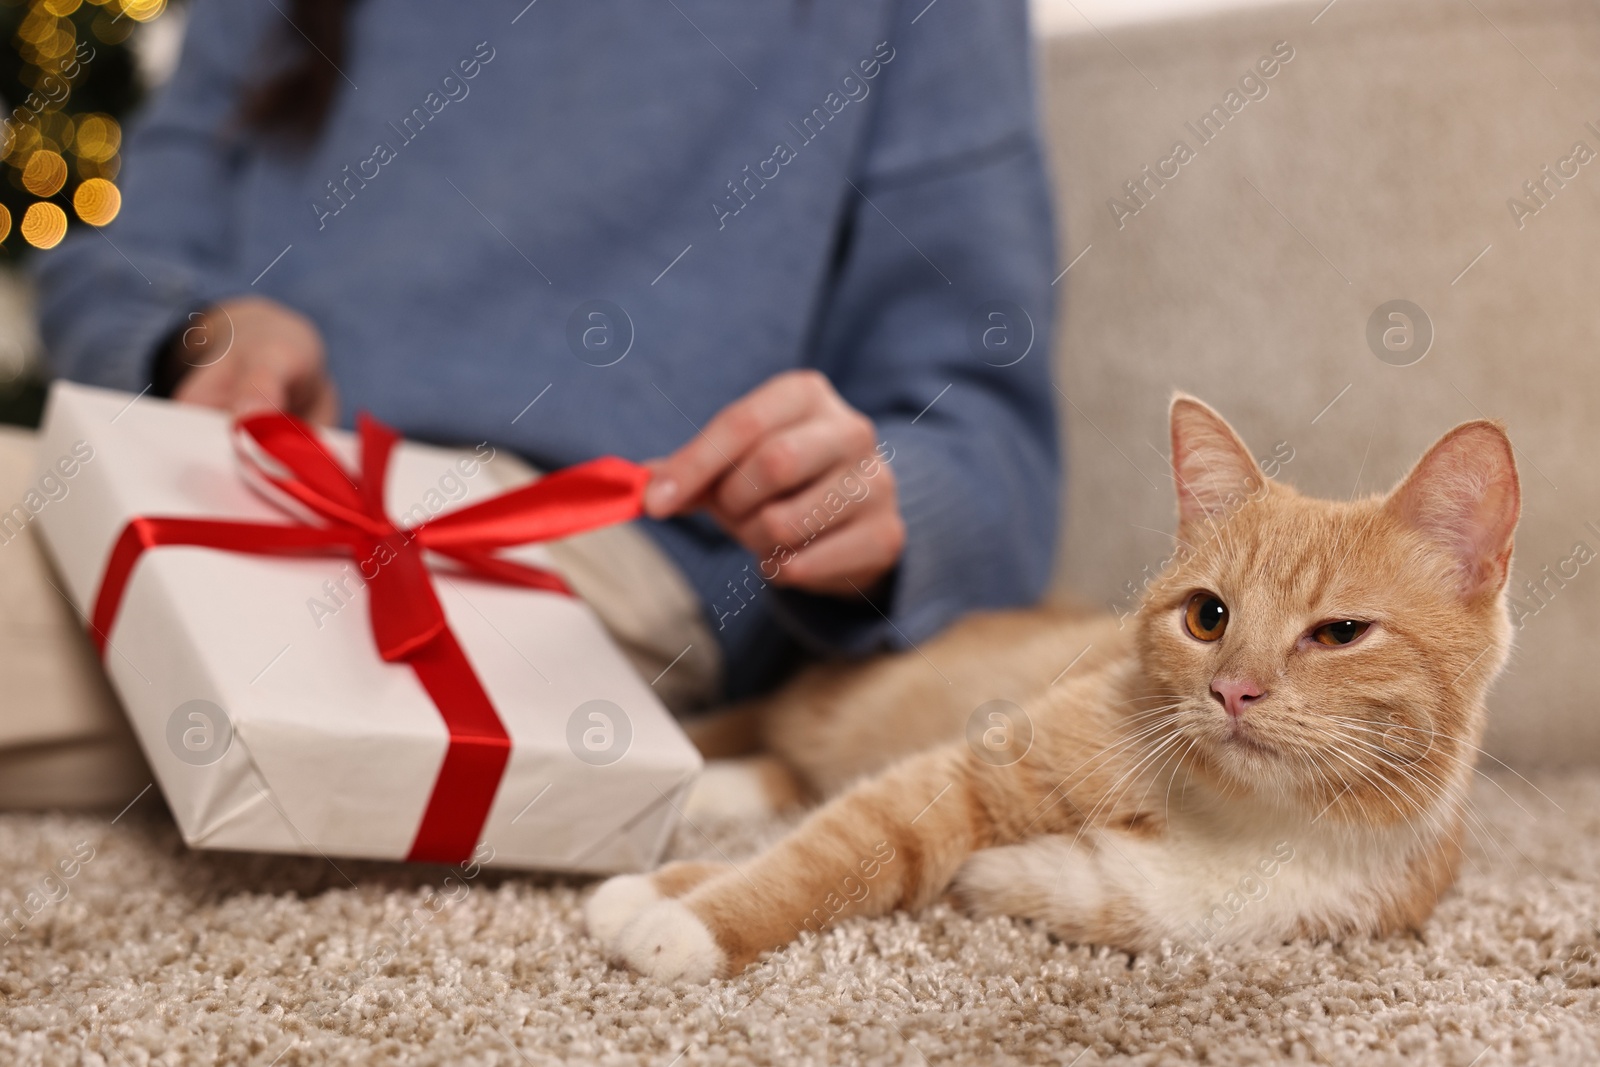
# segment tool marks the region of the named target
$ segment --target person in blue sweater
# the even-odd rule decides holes
[[[119,218],[37,257],[41,318],[52,372],[65,378],[237,411],[269,405],[341,426],[366,410],[414,439],[469,445],[488,440],[547,470],[608,453],[653,463],[641,539],[694,603],[684,631],[661,638],[669,651],[695,633],[717,654],[701,703],[767,690],[804,657],[911,646],[968,611],[1034,601],[1047,582],[1057,521],[1058,446],[1048,365],[1053,233],[1034,109],[1024,0],[679,0],[623,5],[544,2],[444,5],[418,0],[196,0],[177,71],[130,134]]]

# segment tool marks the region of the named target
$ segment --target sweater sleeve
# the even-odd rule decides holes
[[[836,274],[818,331],[815,359],[847,400],[874,419],[896,478],[908,540],[886,596],[880,604],[784,592],[777,609],[797,636],[813,646],[851,654],[922,641],[968,610],[1032,603],[1047,585],[1058,521],[1059,453],[1049,361],[1054,259],[1050,210],[1034,114],[1025,5],[1021,0],[928,4],[921,0],[895,18],[887,45],[894,50],[875,88],[882,96],[858,166]]]
[[[151,383],[153,358],[158,347],[184,325],[189,315],[227,296],[249,291],[249,278],[240,276],[233,240],[240,149],[231,133],[249,64],[277,16],[269,4],[248,5],[234,0],[201,0],[194,6],[177,72],[130,131],[124,153],[126,165],[120,179],[124,207],[113,222],[99,231],[85,226],[57,248],[35,257],[41,324],[50,369],[56,376],[137,392]]]

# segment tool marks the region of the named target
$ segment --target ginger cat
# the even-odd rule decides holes
[[[848,668],[818,666],[762,707],[767,744],[818,795],[838,794],[769,851],[742,865],[683,863],[605,882],[586,903],[589,931],[641,974],[700,982],[736,974],[765,952],[835,921],[925,905],[949,890],[971,913],[1032,918],[1066,939],[1141,951],[1203,935],[1221,942],[1386,933],[1420,925],[1454,877],[1488,688],[1509,654],[1510,630],[1503,598],[1521,495],[1509,439],[1495,422],[1470,421],[1444,435],[1389,495],[1347,502],[1313,500],[1266,478],[1230,425],[1202,402],[1179,395],[1170,409],[1180,548],[1131,619],[1082,621],[1045,609],[972,617],[917,649]],[[881,774],[850,782],[893,759]]]

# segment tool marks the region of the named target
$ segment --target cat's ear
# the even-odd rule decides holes
[[[1265,477],[1242,439],[1218,413],[1196,398],[1180,393],[1174,397],[1170,410],[1172,461],[1176,480],[1180,528],[1208,522],[1222,521],[1247,500],[1261,494]]]
[[[1486,419],[1458,425],[1436,442],[1401,483],[1391,492],[1384,506],[1392,515],[1446,549],[1456,561],[1463,598],[1499,591],[1507,579],[1514,534],[1520,511],[1520,487],[1511,444],[1502,427]]]

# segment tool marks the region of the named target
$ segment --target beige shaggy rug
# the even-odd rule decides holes
[[[581,883],[484,872],[468,882],[445,883],[446,869],[186,851],[153,789],[122,815],[0,815],[0,903],[12,916],[0,954],[0,1064],[486,1064],[923,1063],[1305,1063],[1469,1067],[1600,1063],[1600,773],[1480,782],[1476,804],[1484,822],[1462,879],[1419,938],[1183,953],[1164,961],[1064,945],[1022,922],[970,920],[941,905],[921,915],[852,922],[775,955],[736,980],[700,987],[669,988],[610,967],[580,929]],[[780,826],[686,828],[673,847],[678,856],[746,855]]]

